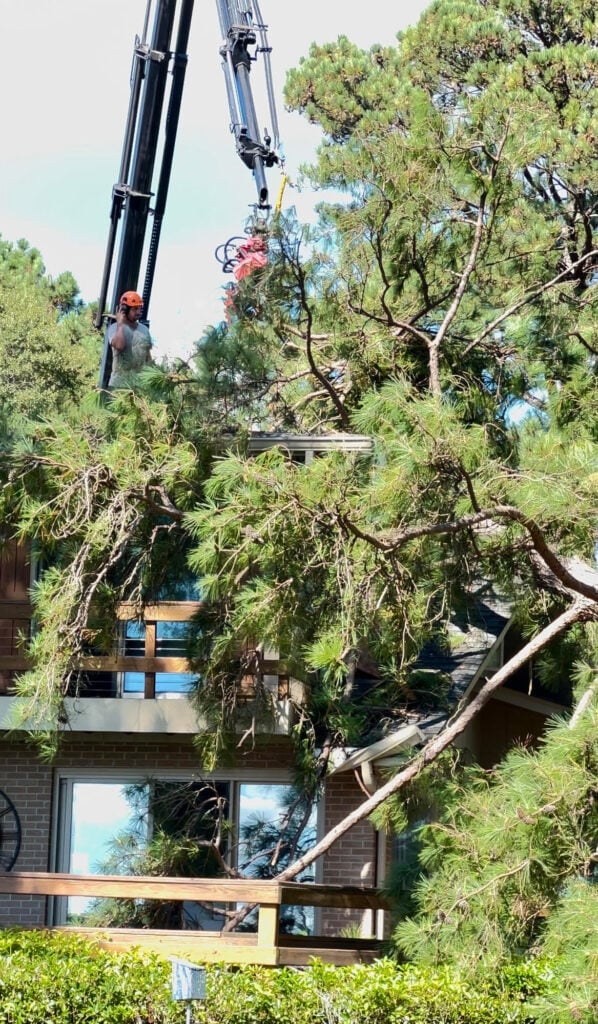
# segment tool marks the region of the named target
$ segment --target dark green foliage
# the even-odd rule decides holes
[[[542,949],[554,959],[556,972],[569,992],[574,975],[580,984],[577,994],[579,1012],[589,1013],[598,998],[593,948],[598,817],[596,806],[596,780],[598,769],[596,694],[590,707],[571,724],[557,723],[551,726],[539,750],[514,749],[491,773],[467,768],[445,782],[439,819],[420,832],[420,878],[415,888],[417,912],[413,919],[399,923],[394,937],[403,953],[423,963],[452,963],[485,971]]]
[[[256,715],[270,706],[260,681],[260,649],[278,650],[288,672],[305,686],[298,749],[359,742],[374,722],[390,728],[420,703],[446,708],[447,679],[421,676],[416,661],[425,641],[447,648],[450,619],[472,615],[472,589],[484,578],[521,606],[522,630],[543,626],[563,606],[539,584],[530,551],[548,543],[560,555],[593,556],[597,494],[594,283],[594,149],[587,144],[596,129],[594,20],[571,0],[562,30],[551,5],[442,1],[392,48],[361,52],[345,38],[315,49],[289,78],[288,102],[322,127],[325,139],[310,175],[317,186],[335,184],[345,195],[322,209],[318,227],[308,232],[288,216],[273,223],[267,271],[243,283],[233,319],[205,333],[189,366],[148,369],[137,393],[119,395],[107,410],[89,410],[43,427],[7,452],[6,518],[56,560],[38,587],[40,629],[31,652],[40,671],[23,680],[20,691],[58,704],[83,632],[108,650],[110,610],[120,597],[142,604],[187,557],[206,599],[191,648],[203,681],[197,700],[210,723],[211,763],[232,751],[236,727],[251,725],[238,685],[249,674],[256,676]],[[247,436],[256,425],[268,432],[356,431],[372,438],[371,455],[329,453],[301,468],[282,449],[247,458]],[[5,251],[16,280],[33,278],[45,296],[40,255],[24,247]],[[352,678],[361,653],[377,662],[380,677],[359,689]],[[67,280],[54,288],[53,301],[64,311],[69,301]],[[537,413],[516,425],[514,412],[522,406]],[[578,656],[584,643],[581,626],[571,646]],[[541,669],[548,684],[555,659]]]
[[[47,278],[40,253],[22,240],[14,246],[0,238],[0,405],[13,417],[20,415],[41,419],[80,400],[95,382],[100,349],[99,337],[93,329],[89,314],[77,298],[78,287],[71,273],[64,273],[54,280]]]
[[[193,442],[180,433],[185,410],[124,391],[105,406],[93,395],[71,416],[41,424],[10,447],[11,482],[3,489],[0,505],[6,508],[6,520],[18,518],[20,536],[34,542],[39,553],[50,561],[33,594],[37,614],[44,625],[32,642],[32,652],[39,669],[20,678],[18,687],[26,699],[34,695],[27,708],[32,717],[59,714],[63,698],[77,684],[71,658],[89,646],[110,651],[115,643],[116,603],[125,596],[137,604],[156,598],[170,568],[184,566],[184,544],[179,526],[185,507],[200,496],[203,462]]]

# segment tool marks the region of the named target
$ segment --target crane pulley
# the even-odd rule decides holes
[[[113,186],[109,233],[95,326],[101,328],[114,314],[106,311],[108,291],[112,281],[111,310],[116,311],[120,294],[130,290],[137,291],[142,262],[145,254],[145,273],[142,294],[144,310],[142,322],[147,325],[156,260],[171,174],[187,61],[187,48],[195,0],[147,0],[143,31],[135,40],[129,102],[118,182]],[[239,156],[253,173],[257,190],[256,216],[265,224],[270,209],[265,169],[282,162],[279,155],[279,135],[267,32],[257,0],[216,0],[223,39],[220,48],[232,129]],[[261,135],[250,81],[250,71],[258,56],[262,57],[271,127]],[[112,355],[107,328],[100,371],[99,388],[106,388],[110,379]],[[155,164],[161,137],[162,149],[157,185],[154,192]],[[147,225],[152,215],[151,237],[146,247]],[[120,229],[115,275],[112,270]],[[163,113],[167,92],[168,104],[165,119]],[[173,49],[171,43],[176,25],[176,41]],[[153,10],[153,26],[150,34],[149,25]]]

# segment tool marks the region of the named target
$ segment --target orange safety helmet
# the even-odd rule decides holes
[[[120,297],[119,304],[134,308],[139,308],[143,306],[143,299],[136,291],[126,291]]]

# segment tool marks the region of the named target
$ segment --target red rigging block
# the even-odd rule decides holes
[[[237,257],[233,272],[236,280],[240,281],[256,270],[261,269],[267,265],[267,245],[263,238],[256,236],[250,236],[247,241],[238,246],[237,253]]]

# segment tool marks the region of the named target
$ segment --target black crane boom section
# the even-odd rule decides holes
[[[187,48],[195,0],[148,0],[142,38],[136,37],[131,78],[131,87],[118,182],[113,186],[108,239],[95,327],[101,328],[111,315],[105,308],[112,279],[110,310],[116,312],[120,295],[127,290],[137,290],[145,249],[149,216],[153,216],[152,230],[146,254],[143,290],[144,315],[142,322],[147,323],[158,248],[170,181],[187,61]],[[258,195],[257,208],[268,211],[268,191],[264,169],[279,161],[270,137],[266,131],[261,141],[249,77],[251,65],[258,52],[263,55],[269,109],[275,148],[278,144],[278,130],[266,32],[257,0],[216,0],[224,41],[220,48],[225,75],[232,129],[240,158],[253,171]],[[155,166],[163,119],[163,109],[171,64],[172,74],[155,202],[151,205]],[[107,388],[111,373],[112,353],[106,328],[99,380],[100,389]],[[155,4],[151,40],[147,39],[151,8]],[[175,50],[170,51],[175,22],[177,26]],[[114,276],[112,270],[115,253],[117,257]]]

